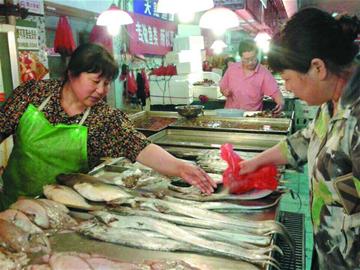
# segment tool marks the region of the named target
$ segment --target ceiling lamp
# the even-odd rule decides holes
[[[255,40],[255,41],[259,49],[260,48],[264,53],[268,53],[269,52],[271,36],[268,33],[264,32],[260,32],[256,35]]]
[[[171,14],[188,12],[193,13],[210,9],[214,7],[214,3],[213,0],[159,0],[157,3],[157,12],[162,13],[169,13]]]
[[[119,8],[114,4],[112,4],[108,9],[100,14],[98,18],[96,23],[97,25],[106,26],[110,35],[116,36],[119,33],[121,24],[122,25],[124,25],[133,23],[133,20],[129,14],[125,11]]]
[[[216,35],[222,35],[227,29],[237,27],[239,26],[239,19],[237,14],[231,10],[227,8],[221,7],[217,7],[207,11],[201,16],[200,20],[199,25],[201,28],[205,28],[212,29]]]
[[[220,40],[215,40],[213,44],[211,45],[211,49],[213,50],[215,54],[220,54],[224,49],[225,47],[226,49],[227,45],[224,41]]]

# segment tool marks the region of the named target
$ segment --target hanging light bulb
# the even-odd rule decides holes
[[[211,49],[213,50],[215,54],[219,54],[223,52],[224,48],[228,47],[227,46],[227,45],[224,41],[220,40],[215,40],[213,44],[211,45]]]
[[[223,34],[227,29],[232,28],[239,26],[239,19],[237,14],[231,10],[227,8],[221,7],[217,7],[207,11],[202,15],[200,19],[199,26],[202,28],[206,28],[211,29],[213,30],[215,34],[219,36]]]
[[[210,9],[215,6],[213,0],[159,0],[157,4],[157,12],[162,13],[168,13],[173,14],[182,12],[184,13],[188,12],[192,12],[193,13]]]
[[[268,53],[269,52],[271,36],[265,32],[260,32],[256,35],[255,40],[255,41],[259,49],[260,48],[264,53]]]
[[[116,36],[119,33],[121,24],[122,25],[124,25],[133,23],[133,19],[131,17],[126,11],[122,10],[115,5],[113,3],[108,9],[100,14],[98,18],[96,23],[97,25],[106,26],[110,35]]]

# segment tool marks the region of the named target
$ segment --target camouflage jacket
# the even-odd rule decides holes
[[[360,67],[348,84],[337,106],[337,112],[333,116],[332,103],[325,103],[319,109],[315,118],[306,128],[295,133],[280,143],[281,149],[287,156],[289,163],[293,166],[299,168],[307,162],[309,174],[310,198],[311,213],[314,235],[314,242],[318,258],[319,269],[360,269],[360,215],[359,211],[360,205],[360,125]],[[349,186],[345,193],[338,194],[334,184],[339,177],[351,173]],[[344,208],[345,203],[353,207],[358,213],[347,214]]]

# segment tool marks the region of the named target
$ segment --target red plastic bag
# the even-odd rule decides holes
[[[66,17],[62,15],[59,19],[55,35],[54,44],[54,51],[64,56],[70,56],[75,49],[76,48],[72,33],[72,31],[69,23]]]
[[[221,158],[228,163],[228,168],[224,171],[223,176],[223,183],[225,187],[229,188],[230,193],[237,194],[248,192],[255,189],[260,190],[264,189],[275,190],[278,184],[277,177],[278,172],[275,165],[269,165],[261,167],[255,171],[244,175],[240,175],[240,164],[243,160],[240,156],[235,153],[231,144],[225,144],[221,146]]]
[[[144,69],[141,70],[141,75],[143,79],[145,88],[145,92],[147,98],[148,97],[150,96],[150,87],[148,78]]]
[[[137,91],[137,84],[133,73],[132,71],[127,74],[127,89],[130,94],[135,95]]]

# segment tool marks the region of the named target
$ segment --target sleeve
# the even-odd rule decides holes
[[[30,101],[30,93],[37,83],[34,81],[30,81],[17,87],[6,101],[4,105],[0,109],[0,143],[8,137],[14,134],[20,118],[27,107]]]
[[[266,95],[271,97],[275,97],[280,91],[277,83],[275,79],[272,75],[268,70],[265,70],[264,80],[262,86],[262,90],[265,96]]]
[[[127,158],[133,162],[135,162],[137,157],[142,150],[151,143],[143,134],[135,129],[132,123],[128,118],[126,114],[115,108],[109,120],[105,125],[104,131],[106,134],[105,140],[103,143],[104,151],[103,155],[111,157],[118,157],[123,156]]]
[[[359,121],[360,113],[356,118],[355,117],[356,121],[355,125],[353,125],[352,135],[350,139],[350,156],[352,163],[352,170],[354,182],[359,196],[360,198],[360,125]]]
[[[281,152],[287,159],[289,164],[294,168],[298,170],[302,170],[302,166],[307,163],[307,153],[310,141],[314,128],[314,121],[311,121],[308,126],[303,129],[296,132],[279,143]]]

